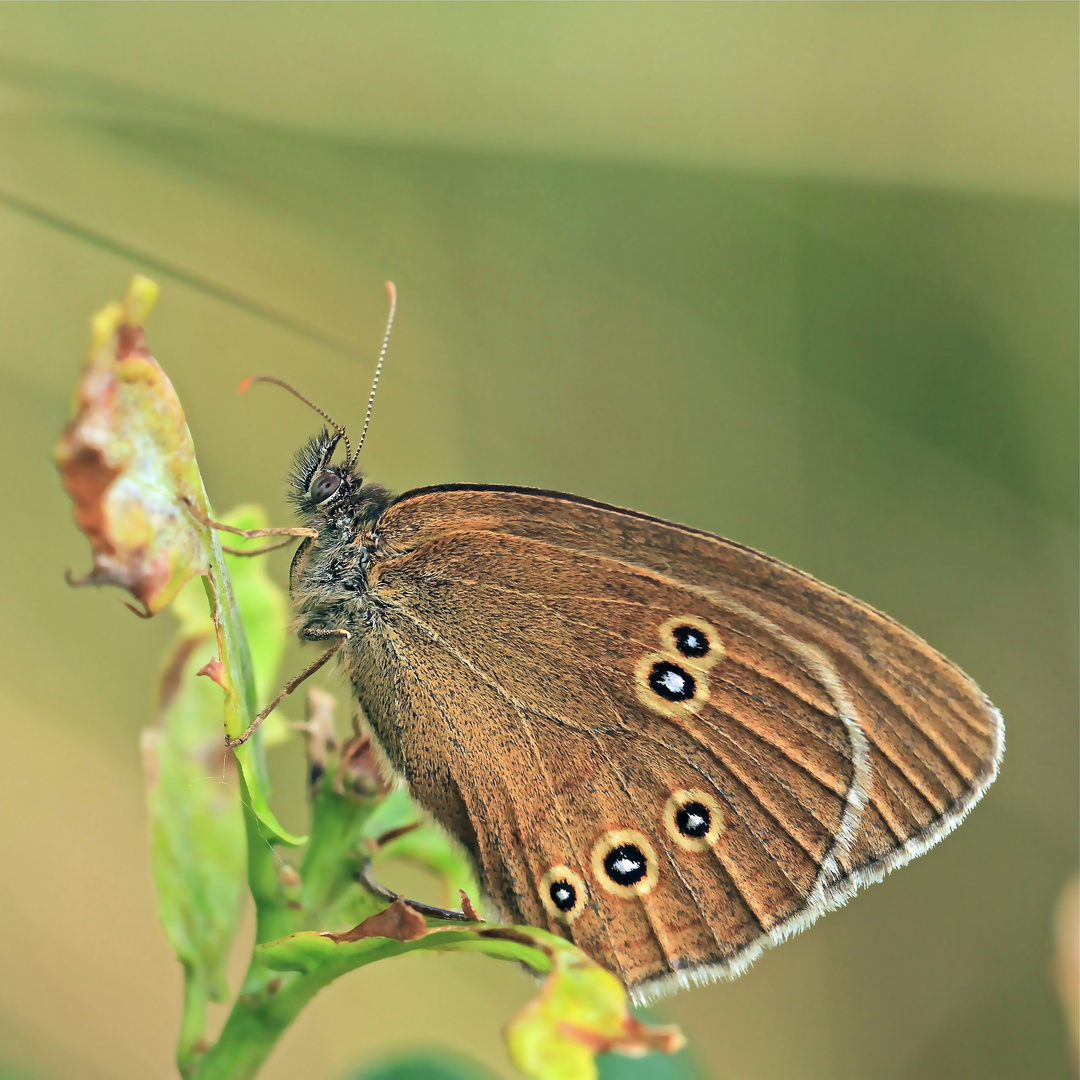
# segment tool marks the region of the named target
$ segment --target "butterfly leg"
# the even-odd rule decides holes
[[[288,546],[293,542],[293,537],[291,536],[286,539],[279,542],[255,549],[246,550],[222,544],[222,551],[231,555],[249,557],[262,555]]]
[[[286,536],[286,540],[254,550],[245,550],[223,546],[223,550],[233,555],[248,556],[260,555],[288,545],[293,538],[300,537],[318,539],[318,533],[315,529],[303,527],[276,527],[257,529],[242,529],[212,519],[205,514],[189,500],[185,499],[185,504],[194,517],[204,526],[248,539],[275,536]]]
[[[463,899],[463,910],[445,909],[425,904],[408,899],[382,885],[372,877],[370,860],[367,860],[356,875],[357,880],[376,895],[391,902],[402,900],[426,917],[458,922],[483,922],[464,892],[459,890]]]
[[[230,739],[226,735],[226,744],[230,747],[236,747],[245,742],[285,697],[289,695],[309,677],[321,668],[351,638],[351,633],[346,629],[328,630],[309,629],[303,635],[309,640],[332,637],[339,638],[322,655],[289,682],[271,703],[262,710],[243,733],[235,739]]]

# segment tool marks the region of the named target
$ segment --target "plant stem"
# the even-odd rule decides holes
[[[193,969],[185,965],[184,997],[182,1021],[177,1051],[177,1065],[182,1076],[186,1078],[195,1076],[199,1057],[205,1051],[204,1039],[207,999],[206,988],[203,981]]]
[[[235,1004],[218,1041],[202,1060],[194,1076],[198,1080],[247,1080],[255,1075],[274,1047],[278,1039],[306,1002],[300,1001],[294,1009],[284,1014],[279,1010],[268,1010],[264,1003],[252,1004],[247,999],[249,995],[241,995]]]

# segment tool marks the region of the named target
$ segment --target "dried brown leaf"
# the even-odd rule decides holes
[[[398,898],[384,910],[363,920],[360,924],[345,933],[337,934],[328,933],[323,935],[338,943],[352,942],[371,937],[381,937],[403,942],[416,940],[428,934],[428,929],[425,919],[403,899]]]

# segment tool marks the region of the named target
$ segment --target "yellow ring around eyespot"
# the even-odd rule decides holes
[[[723,812],[719,803],[711,794],[698,789],[680,789],[671,795],[664,806],[663,815],[664,826],[668,834],[679,846],[688,851],[706,851],[716,843],[724,827]],[[687,837],[678,830],[676,818],[679,809],[688,804],[696,802],[701,803],[710,811],[710,827],[703,837]]]
[[[657,883],[659,876],[659,864],[654,846],[644,834],[635,830],[623,829],[608,832],[594,846],[591,859],[591,867],[594,877],[607,892],[619,897],[628,899],[647,895]],[[632,845],[638,848],[645,859],[646,873],[642,879],[630,885],[621,885],[610,878],[604,865],[604,859],[610,851],[623,845]]]
[[[647,653],[636,665],[634,676],[634,689],[639,701],[653,712],[669,717],[687,718],[695,713],[705,704],[709,696],[709,684],[705,671],[690,666],[680,654],[673,652]],[[657,694],[649,684],[648,679],[654,665],[662,662],[671,664],[685,671],[695,683],[694,697],[680,701],[670,701]]]
[[[584,911],[588,896],[588,888],[580,875],[565,865],[558,865],[550,869],[543,877],[540,884],[540,898],[545,908],[554,919],[567,924],[571,923]],[[574,888],[576,895],[574,907],[567,911],[559,909],[551,896],[551,886],[559,881],[565,881]]]
[[[719,632],[713,625],[703,618],[689,614],[685,614],[668,619],[659,627],[658,632],[663,651],[678,656],[683,664],[690,668],[693,673],[696,669],[706,673],[724,658],[726,650]],[[691,626],[703,633],[710,645],[709,651],[704,656],[697,658],[683,656],[677,648],[673,631],[680,626]]]

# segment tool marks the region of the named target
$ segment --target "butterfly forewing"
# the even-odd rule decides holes
[[[919,639],[872,609],[766,556],[711,535],[568,496],[525,490],[455,486],[407,493],[381,515],[367,583],[369,601],[366,631],[349,644],[346,666],[379,740],[418,800],[471,850],[492,899],[507,919],[545,925],[572,938],[634,988],[741,970],[762,947],[807,924],[858,886],[919,853],[952,828],[993,777],[1000,751],[1000,719],[971,680]]]

